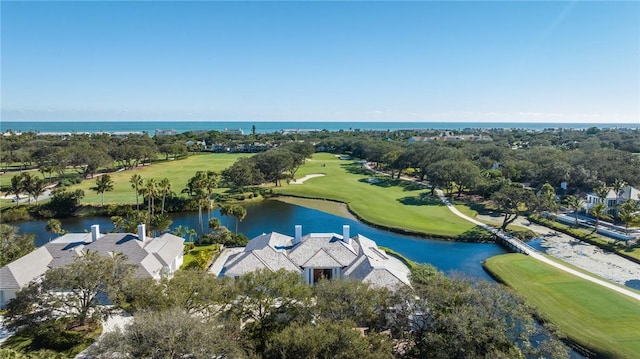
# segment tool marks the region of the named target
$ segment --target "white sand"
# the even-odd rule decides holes
[[[326,175],[322,174],[309,174],[297,180],[290,182],[290,184],[302,184],[306,181],[312,178],[321,177]]]
[[[631,280],[636,280],[640,281],[640,265],[615,254],[610,252],[606,252],[598,247],[578,240],[572,237],[549,228],[529,222],[526,218],[518,218],[515,224],[528,228],[539,235],[542,239],[541,246],[546,249],[546,253],[552,256],[583,269],[610,281],[623,284]],[[496,218],[485,216],[477,216],[476,218],[483,221],[495,222]]]

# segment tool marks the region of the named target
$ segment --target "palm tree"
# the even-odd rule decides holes
[[[212,200],[211,197],[215,188],[217,188],[220,181],[221,176],[213,171],[207,171],[206,176],[204,182],[204,187],[207,193],[208,207],[208,219],[211,219]]]
[[[565,204],[574,211],[575,223],[576,228],[578,225],[578,210],[581,209],[584,204],[584,201],[578,197],[571,195],[565,199]]]
[[[63,231],[61,227],[61,222],[57,219],[51,219],[47,221],[46,227],[46,231],[51,233],[52,235],[55,234],[59,235],[60,234],[64,233],[64,229]],[[50,236],[49,241],[51,240],[52,236]]]
[[[236,231],[235,229],[236,235],[238,232],[238,222],[243,220],[246,216],[247,212],[245,208],[242,206],[236,205],[231,208],[231,215],[233,215],[236,219]]]
[[[155,179],[151,178],[146,181],[145,184],[144,190],[148,198],[148,210],[149,216],[153,216],[154,212],[153,208],[155,204],[155,197],[157,196],[158,188],[157,183]]]
[[[165,178],[160,181],[158,185],[160,194],[162,195],[162,205],[161,214],[164,214],[165,206],[165,202],[166,196],[171,194],[171,183],[169,179]]]
[[[214,231],[220,228],[221,224],[220,220],[217,218],[213,218],[208,221],[208,227],[212,230]]]
[[[228,227],[228,216],[232,215],[232,206],[228,204],[224,204],[224,205],[220,207],[220,215],[223,216],[227,217],[226,223],[226,227]]]
[[[155,215],[151,217],[150,222],[151,230],[152,228],[155,237],[157,231],[161,233],[167,231],[172,223],[173,222],[170,216],[163,214],[158,214],[160,215]]]
[[[610,190],[609,189],[603,182],[600,182],[597,186],[593,188],[594,193],[599,197],[602,203],[604,203],[607,196]]]
[[[180,225],[172,232],[173,234],[179,237],[183,237],[184,238],[187,234],[188,228],[182,225]]]
[[[36,178],[29,173],[25,172],[20,175],[19,183],[20,183],[19,187],[21,188],[22,192],[26,192],[28,195],[28,203],[31,204],[32,193],[34,185]]]
[[[640,202],[636,202],[635,200],[631,199],[626,202],[620,206],[620,210],[618,214],[620,221],[625,224],[625,233],[628,234],[628,229],[630,224],[636,220],[640,216],[637,212],[640,208]]]
[[[38,203],[38,197],[42,195],[45,192],[46,188],[46,181],[40,178],[32,177],[32,180],[28,185],[27,191],[29,192],[30,196],[34,198],[37,206]]]
[[[616,215],[618,215],[620,203],[619,202],[620,197],[623,189],[627,184],[624,180],[619,179],[615,179],[613,184],[613,188],[616,194]]]
[[[104,193],[108,191],[112,191],[113,189],[114,183],[109,175],[106,174],[101,176],[96,179],[96,184],[95,186],[90,188],[92,190],[96,191],[97,194],[102,194],[102,206],[104,206]]]
[[[203,233],[204,231],[204,226],[202,218],[202,206],[204,205],[209,206],[210,203],[208,199],[209,198],[206,191],[207,187],[207,176],[205,172],[201,171],[197,171],[195,175],[188,180],[187,187],[183,192],[185,191],[192,195],[198,206],[200,232]]]
[[[601,202],[596,204],[591,208],[591,214],[594,216],[596,220],[594,230],[591,232],[594,233],[597,231],[599,225],[600,219],[605,219],[610,220],[611,218],[607,213],[607,207],[605,203]]]
[[[15,195],[16,201],[15,199],[16,205],[16,206],[19,204],[20,194],[24,192],[25,191],[23,179],[22,174],[15,176],[11,178],[11,187],[9,191],[9,193]]]
[[[187,232],[188,237],[190,242],[193,242],[193,237],[197,237],[197,233],[195,229],[189,229]]]
[[[139,199],[140,189],[143,187],[144,183],[143,178],[138,174],[134,174],[130,179],[129,181],[136,194],[136,209],[139,210]]]

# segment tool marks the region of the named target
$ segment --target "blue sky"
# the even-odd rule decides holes
[[[1,108],[3,120],[31,121],[92,120],[96,121],[175,120],[248,121],[495,121],[518,122],[640,122],[640,2],[538,1],[480,2],[54,2],[1,2]]]

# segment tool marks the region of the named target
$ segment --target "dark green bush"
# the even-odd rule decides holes
[[[27,208],[23,206],[19,207],[16,207],[3,211],[0,217],[0,222],[4,223],[7,222],[13,222],[17,221],[30,220],[31,216],[27,210]]]
[[[46,322],[33,329],[33,333],[31,346],[35,349],[50,349],[56,351],[66,351],[82,343],[83,339],[83,333],[66,330],[65,324],[58,321],[53,321],[51,322]]]

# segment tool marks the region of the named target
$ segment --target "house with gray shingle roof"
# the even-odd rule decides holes
[[[356,279],[373,285],[392,289],[404,285],[409,285],[409,268],[397,258],[390,256],[380,249],[373,240],[361,235],[349,236],[349,225],[344,225],[342,235],[335,233],[312,233],[302,236],[302,226],[296,225],[294,237],[274,232],[263,234],[252,239],[242,251],[236,250],[228,256],[222,255],[218,258],[224,263],[213,264],[212,268],[221,268],[216,275],[236,278],[246,273],[262,269],[274,271],[282,269],[298,272],[310,285],[323,278],[330,279],[344,277]]]
[[[16,292],[44,274],[49,269],[63,266],[72,262],[78,257],[89,251],[96,252],[109,256],[113,256],[117,253],[127,256],[127,262],[137,266],[135,275],[139,277],[150,277],[159,280],[163,275],[171,276],[183,263],[183,238],[167,233],[155,238],[147,237],[144,224],[138,226],[138,234],[124,233],[113,233],[101,234],[98,225],[91,226],[91,233],[71,233],[61,236],[30,253],[0,268],[0,308],[5,306],[10,299],[15,298]]]

